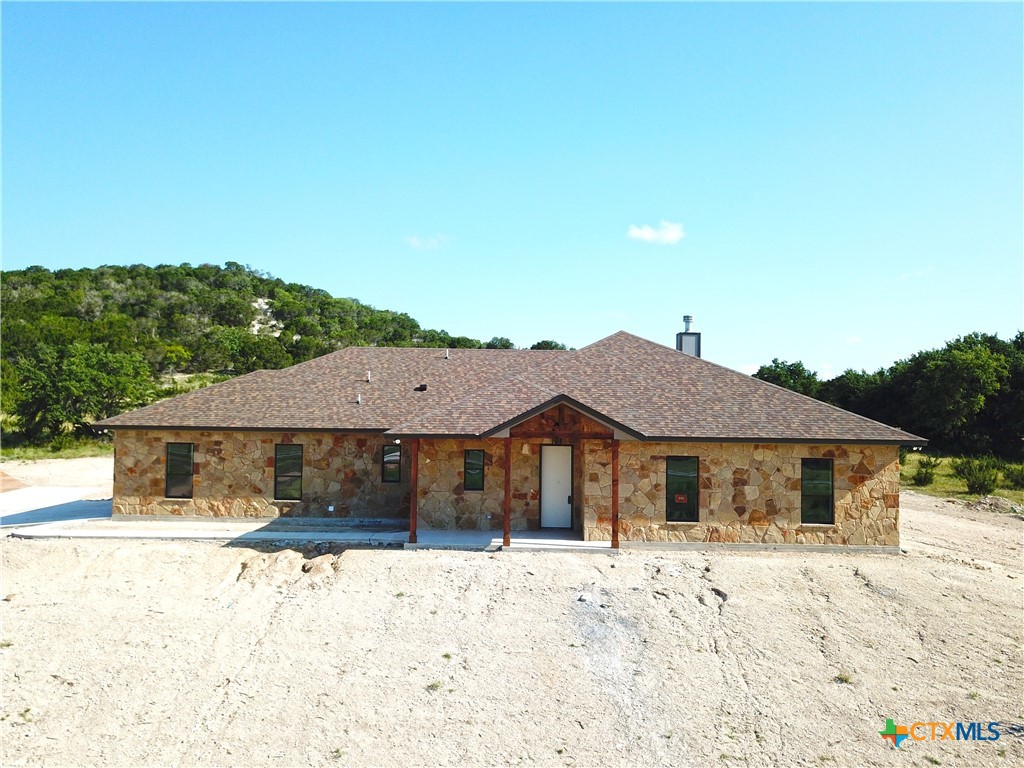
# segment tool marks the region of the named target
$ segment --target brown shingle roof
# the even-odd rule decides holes
[[[311,430],[381,430],[396,435],[491,435],[548,403],[569,400],[644,439],[758,441],[924,443],[921,438],[621,331],[578,351],[451,350],[449,359],[439,349],[351,347],[284,370],[257,372],[101,422],[101,426]],[[418,384],[427,384],[426,392],[413,391]]]

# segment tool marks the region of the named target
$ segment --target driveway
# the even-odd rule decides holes
[[[112,499],[82,499],[93,491],[93,487],[54,487],[32,486],[13,490],[0,494],[0,528],[46,523],[111,517]]]

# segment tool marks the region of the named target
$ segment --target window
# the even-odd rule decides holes
[[[303,449],[302,445],[288,444],[278,444],[275,448],[275,479],[274,498],[281,500],[302,500],[302,469]]]
[[[383,445],[382,462],[382,473],[381,477],[383,483],[399,483],[401,479],[401,445]]]
[[[484,451],[477,449],[470,449],[465,451],[464,456],[464,489],[468,491],[482,491],[484,488]]]
[[[666,457],[666,521],[671,522],[698,522],[698,457]]]
[[[193,480],[194,468],[193,451],[194,447],[192,443],[168,443],[166,457],[166,473],[165,494],[167,498],[193,498]]]
[[[801,464],[801,522],[813,524],[834,524],[833,492],[833,461],[829,459],[820,459],[804,458]]]

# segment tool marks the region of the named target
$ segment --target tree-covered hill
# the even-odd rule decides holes
[[[418,322],[405,313],[376,309],[351,298],[335,298],[323,290],[284,281],[229,261],[225,267],[211,265],[107,266],[91,269],[49,271],[41,267],[2,273],[3,357],[9,361],[27,354],[40,342],[62,347],[78,342],[106,344],[111,351],[140,353],[155,374],[171,371],[218,371],[241,373],[262,368],[278,368],[351,345],[459,347],[512,346],[508,339],[493,339],[485,345],[477,340],[421,328]]]
[[[19,415],[19,427],[30,440],[60,434],[69,426],[86,432],[88,421],[148,402],[159,394],[154,383],[166,374],[209,372],[234,375],[266,368],[281,368],[350,345],[512,348],[512,341],[501,336],[487,342],[423,328],[408,314],[375,308],[350,298],[335,298],[323,290],[284,281],[230,261],[223,267],[212,265],[113,266],[53,271],[40,267],[4,272],[0,281],[3,413]],[[543,348],[564,347],[546,340],[535,345]]]

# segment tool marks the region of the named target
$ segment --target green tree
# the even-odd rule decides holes
[[[514,349],[514,346],[511,340],[505,337],[492,337],[484,346],[488,349]]]
[[[529,348],[532,350],[565,350],[567,349],[566,345],[560,343],[552,340],[543,340],[534,344]]]
[[[811,397],[816,397],[820,383],[816,373],[807,369],[802,362],[787,363],[775,357],[770,364],[761,366],[754,375],[754,377]]]
[[[910,368],[917,381],[910,399],[913,423],[921,432],[940,444],[972,452],[983,452],[991,449],[991,438],[976,429],[976,424],[990,397],[994,396],[1008,383],[1010,371],[1005,356],[992,352],[985,344],[977,343],[978,339],[966,340],[961,339],[947,345],[945,349],[921,354],[912,359]]]
[[[78,433],[88,432],[90,423],[148,403],[154,397],[155,389],[148,365],[139,355],[109,351],[104,345],[75,342],[63,350],[48,344],[38,344],[32,356],[20,359],[18,365],[21,393],[16,412],[25,435],[35,440],[45,435],[55,437],[65,432],[68,426]]]

